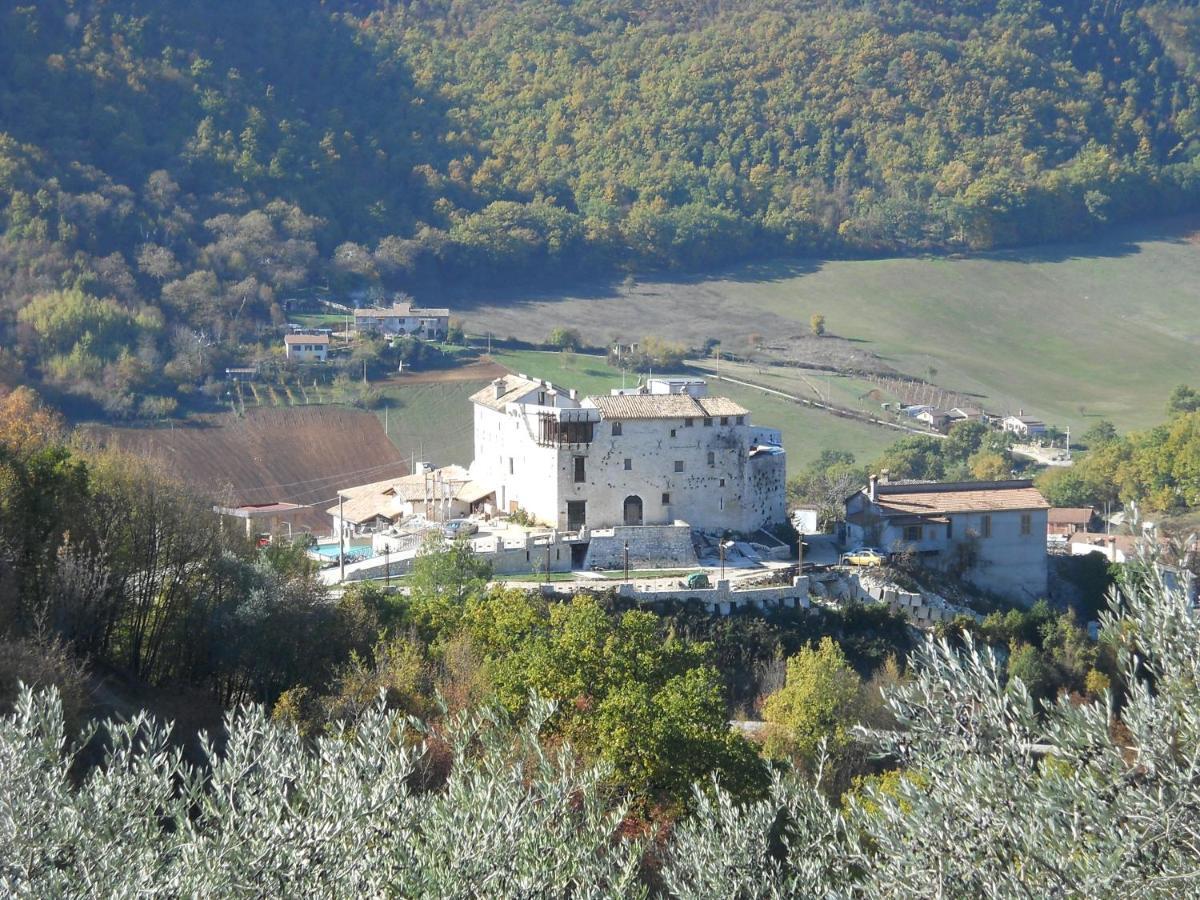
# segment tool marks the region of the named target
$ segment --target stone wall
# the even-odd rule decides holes
[[[625,546],[628,542],[629,563],[630,569],[662,568],[685,568],[698,566],[690,526],[684,522],[667,525],[620,526],[610,529],[588,532],[588,549],[584,568],[619,569],[623,567]]]

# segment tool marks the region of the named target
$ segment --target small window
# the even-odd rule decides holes
[[[661,503],[665,506],[670,505],[671,497],[669,492],[664,492],[661,496]]]
[[[724,497],[720,497],[722,498],[719,498],[719,508],[722,512],[723,511],[725,507],[725,501]]]
[[[508,461],[509,465],[509,473],[510,475],[514,474],[515,470],[514,458],[510,457]]]
[[[707,465],[711,466],[715,465],[715,453],[712,451],[707,451]]]
[[[719,487],[723,487],[722,488],[726,486],[726,479],[722,478],[719,481]]]
[[[614,437],[622,435],[622,422],[613,422],[611,432]]]
[[[632,458],[625,458],[623,462],[623,466],[625,471],[632,471]]]
[[[736,419],[736,424],[740,426],[744,425],[744,421],[745,417],[739,414]]]
[[[694,427],[694,418],[685,418],[684,423],[685,427]]]
[[[923,535],[923,529],[921,525],[909,525],[904,527],[904,540],[908,542],[921,542]]]
[[[581,483],[586,480],[585,469],[585,457],[581,456],[574,456],[574,483]]]
[[[676,473],[680,473],[684,471],[684,462],[680,460],[676,460],[674,463],[674,470]]]
[[[710,417],[705,417],[703,420],[704,427],[712,427],[713,423],[713,419]]]
[[[1022,513],[1020,521],[1020,535],[1025,536],[1031,534],[1032,528],[1032,515],[1029,513]]]
[[[721,416],[720,419],[720,424],[723,426],[727,426],[729,423],[729,416]]]
[[[670,428],[670,437],[674,439],[677,435],[677,429],[672,428],[671,430]]]
[[[984,515],[981,519],[981,537],[986,538],[990,538],[992,533],[992,519],[990,515]]]

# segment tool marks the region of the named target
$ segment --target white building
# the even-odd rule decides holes
[[[449,310],[445,308],[425,308],[415,307],[408,303],[394,303],[389,309],[365,308],[354,310],[355,331],[402,336],[409,335],[429,340],[446,338],[449,327]]]
[[[1046,595],[1048,574],[1046,543],[1048,504],[1030,480],[940,483],[885,483],[872,476],[868,486],[846,500],[847,538],[853,547],[869,545],[891,552],[912,552],[927,566],[953,572],[976,586],[1028,604]]]
[[[327,360],[330,343],[329,335],[322,334],[289,334],[284,337],[285,353],[287,359],[303,362],[309,362],[314,361],[323,362]]]
[[[693,529],[748,533],[786,520],[785,459],[778,431],[752,426],[749,411],[729,399],[708,396],[705,382],[691,379],[653,380],[644,387],[585,398],[552,384],[520,375],[501,378],[473,396],[475,456],[471,469],[473,480],[494,487],[497,505],[503,511],[524,510],[543,523],[568,531],[687,522]]]
[[[1003,430],[1025,438],[1037,437],[1045,434],[1047,430],[1046,424],[1040,420],[1023,414],[1005,416],[1001,422]]]

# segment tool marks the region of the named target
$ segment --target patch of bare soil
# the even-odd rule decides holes
[[[724,351],[739,357],[847,372],[892,373],[891,366],[860,343],[833,335],[815,337],[800,323],[771,312],[740,307],[734,310],[715,288],[703,283],[681,284],[653,283],[586,296],[512,297],[480,302],[464,310],[471,333],[490,332],[498,337],[512,336],[534,341],[544,340],[556,326],[574,328],[588,346],[604,347],[618,341],[635,341],[650,335],[701,349],[710,341],[719,341]]]
[[[297,525],[319,533],[327,532],[331,524],[323,509],[335,502],[338,489],[406,474],[408,463],[388,437],[375,414],[336,406],[248,409],[243,417],[227,413],[199,418],[186,424],[149,428],[93,426],[83,430],[85,437],[100,446],[112,445],[157,460],[181,478],[212,495],[215,501],[235,505],[283,501],[314,505],[312,510],[297,517]]]
[[[505,368],[485,356],[480,359],[463,365],[451,368],[409,372],[389,379],[389,383],[399,386],[436,383],[455,383],[475,381],[490,381],[508,374]]]

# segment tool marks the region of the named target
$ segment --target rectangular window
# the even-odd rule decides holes
[[[674,463],[674,470],[676,473],[680,473],[684,471],[684,462],[680,460],[676,460]]]
[[[726,486],[726,479],[722,478],[719,481],[719,487],[723,487],[722,488]]]
[[[664,492],[661,496],[661,503],[665,506],[670,505],[671,500],[670,497],[670,493]]]
[[[727,426],[729,423],[729,416],[721,416],[720,419],[720,424],[723,426]]]
[[[510,475],[514,474],[515,469],[514,462],[514,458],[510,457],[508,461],[509,465],[509,473]]]
[[[740,426],[744,424],[744,415],[739,415],[736,419],[736,424]]]
[[[693,418],[685,418],[684,423],[685,427],[694,427],[694,422]]]
[[[719,498],[719,508],[722,512],[723,511],[725,507],[725,501],[724,497],[720,497],[722,498]]]
[[[918,542],[922,540],[923,534],[923,529],[921,525],[909,525],[904,527],[904,540],[908,542]]]
[[[632,458],[625,458],[623,462],[625,472],[626,471],[632,471]]]
[[[1029,513],[1022,513],[1020,521],[1020,535],[1025,536],[1031,534],[1032,528],[1032,515]]]
[[[586,501],[567,501],[567,528],[572,531],[581,529],[586,523]]]
[[[713,423],[713,419],[710,417],[705,417],[703,420],[704,427],[712,427]]]
[[[585,457],[581,456],[574,456],[574,483],[580,483],[584,482],[586,478],[585,473]]]
[[[677,435],[677,430],[673,428],[671,429],[670,430],[670,437],[674,439]]]
[[[622,435],[622,422],[612,422],[612,430],[611,432],[614,437]]]
[[[715,463],[715,453],[712,451],[707,451],[707,464],[712,467]]]
[[[981,519],[981,537],[986,538],[990,538],[992,533],[992,519],[990,515],[983,515]]]

